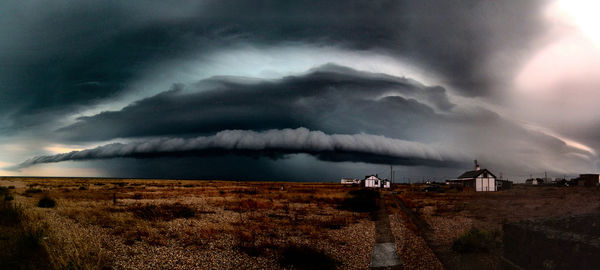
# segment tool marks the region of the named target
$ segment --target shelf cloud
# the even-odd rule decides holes
[[[324,160],[347,161],[354,161],[387,164],[414,165],[420,164],[441,165],[455,164],[465,160],[467,156],[457,151],[419,143],[366,134],[335,134],[329,135],[319,131],[311,131],[305,128],[270,130],[261,132],[242,130],[229,130],[221,131],[212,136],[203,136],[189,139],[181,138],[156,139],[127,143],[114,143],[101,146],[91,149],[53,155],[35,157],[21,163],[10,169],[20,169],[32,166],[37,164],[84,160],[107,159],[123,157],[142,158],[165,156],[234,154],[251,155],[264,155],[274,158],[279,158],[288,154],[302,153],[309,154]]]

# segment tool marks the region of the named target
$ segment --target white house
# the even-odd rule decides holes
[[[475,188],[476,191],[497,191],[496,182],[496,176],[492,173],[486,169],[481,169],[475,160],[475,170],[466,172],[462,174],[456,179],[447,180],[447,184],[454,186],[467,187]]]
[[[364,180],[365,187],[380,188],[390,188],[390,181],[386,179],[381,179],[377,176],[379,175],[369,175],[371,176],[366,176]]]

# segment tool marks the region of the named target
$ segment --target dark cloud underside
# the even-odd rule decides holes
[[[314,70],[303,76],[295,76],[273,81],[247,81],[231,78],[214,78],[189,86],[178,85],[172,90],[137,102],[119,111],[104,112],[94,116],[80,118],[75,124],[59,129],[59,133],[69,140],[105,140],[120,137],[132,137],[170,135],[207,134],[227,129],[246,129],[257,130],[305,127],[332,133],[336,132],[347,133],[367,132],[395,137],[406,138],[417,136],[416,132],[403,132],[402,128],[420,123],[431,125],[439,124],[443,117],[435,113],[434,109],[446,111],[453,107],[442,87],[427,87],[410,80],[377,74],[360,72],[332,65],[327,65]]]
[[[284,44],[306,44],[334,46],[354,50],[371,50],[398,56],[441,76],[458,91],[465,95],[489,95],[490,85],[503,82],[503,72],[488,70],[485,64],[494,53],[503,54],[524,49],[541,26],[539,13],[542,6],[539,1],[317,1],[290,2],[286,1],[179,1],[171,6],[157,1],[143,2],[95,1],[91,2],[70,2],[15,4],[2,4],[1,30],[4,34],[0,43],[2,66],[0,101],[0,111],[5,115],[10,115],[3,124],[4,132],[11,132],[51,120],[57,114],[71,113],[126,91],[128,82],[153,65],[163,60],[184,58],[189,54],[211,54],[229,46],[244,44],[275,47]],[[37,10],[35,5],[43,3],[44,9]]]

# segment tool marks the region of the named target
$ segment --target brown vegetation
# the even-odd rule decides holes
[[[33,224],[44,229],[39,251],[44,253],[46,266],[36,268],[117,269],[154,269],[158,268],[181,269],[228,269],[243,266],[248,268],[277,269],[284,267],[300,269],[312,266],[298,259],[308,254],[318,259],[319,267],[332,268],[366,268],[369,263],[369,252],[374,240],[374,227],[368,213],[343,207],[344,201],[357,197],[349,192],[357,189],[334,184],[304,183],[194,181],[117,179],[39,178],[0,178],[0,186],[16,186],[12,193],[16,205],[22,205],[22,211],[33,218],[26,220],[24,224]],[[47,203],[49,198],[55,203],[54,208],[37,208],[39,202]],[[0,240],[7,247],[13,244]],[[9,223],[1,226],[17,226]]]
[[[537,186],[515,185],[513,189],[497,192],[481,192],[448,190],[442,193],[434,192],[422,192],[423,185],[402,185],[396,188],[396,198],[402,201],[407,209],[402,210],[393,205],[389,206],[400,216],[405,216],[396,222],[401,223],[411,219],[405,213],[412,214],[418,219],[403,226],[420,235],[448,269],[501,269],[502,244],[502,234],[501,227],[503,223],[533,218],[589,213],[600,210],[600,194],[596,188]],[[395,226],[402,227],[397,224],[391,224]],[[426,224],[416,224],[421,222]]]

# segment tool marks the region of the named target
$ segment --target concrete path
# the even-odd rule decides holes
[[[397,252],[397,248],[393,234],[390,227],[389,218],[382,195],[381,195],[378,201],[379,206],[378,210],[374,213],[376,232],[375,244],[372,250],[370,266],[371,269],[402,269],[402,263]]]

